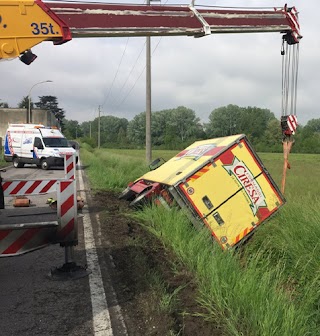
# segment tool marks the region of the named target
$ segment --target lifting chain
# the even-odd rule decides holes
[[[298,123],[296,113],[297,91],[298,74],[299,52],[299,44],[288,45],[290,44],[286,39],[286,34],[283,38],[281,50],[281,55],[283,56],[282,63],[282,108],[281,121],[282,137],[284,161],[281,188],[282,193],[284,193],[286,180],[287,169],[290,169],[289,156],[291,150],[294,143],[294,136]]]

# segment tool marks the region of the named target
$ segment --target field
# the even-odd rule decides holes
[[[202,329],[201,334],[215,335],[212,330],[218,330],[216,335],[244,335],[248,336],[295,335],[319,335],[320,321],[320,272],[319,268],[320,256],[319,244],[320,228],[319,178],[320,174],[320,155],[291,155],[290,160],[291,168],[288,172],[285,195],[287,203],[276,216],[262,226],[246,244],[236,251],[222,252],[219,247],[213,244],[207,231],[200,232],[194,230],[182,212],[149,207],[141,211],[132,212],[119,205],[122,214],[139,223],[140,229],[152,235],[160,245],[164,247],[163,253],[174,256],[175,261],[171,263],[171,271],[174,275],[178,265],[182,267],[194,285],[192,289],[192,295],[197,305],[198,311],[192,310],[192,315],[205,322],[207,332]],[[86,167],[86,173],[97,195],[117,195],[127,184],[147,171],[144,151],[130,150],[94,150],[84,145],[81,151],[81,159]],[[173,325],[162,335],[188,335],[187,329],[183,322],[190,312],[179,305],[173,306],[174,299],[181,298],[178,293],[184,289],[181,285],[170,291],[162,281],[154,281],[155,275],[150,275],[150,271],[144,276],[151,276],[153,280],[148,282],[160,296],[157,302],[161,303],[161,316],[185,316],[180,321],[180,329]],[[280,185],[283,161],[281,154],[263,154],[258,155],[278,185]],[[168,159],[177,153],[172,151],[153,151],[153,157]],[[159,291],[159,282],[167,290]],[[133,244],[143,244],[138,238]],[[155,335],[162,334],[154,332],[146,334]],[[159,274],[155,278],[163,279]]]

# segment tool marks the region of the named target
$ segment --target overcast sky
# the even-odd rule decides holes
[[[209,114],[217,107],[233,104],[243,107],[252,106],[269,109],[279,118],[281,113],[281,33],[261,33],[259,34],[230,34],[213,35],[196,39],[192,37],[155,37],[151,38],[152,66],[152,110],[156,111],[183,106],[193,109],[203,122],[207,122]],[[45,42],[31,49],[39,57],[28,67],[18,59],[0,62],[0,98],[2,102],[8,102],[11,107],[16,107],[23,96],[27,96],[32,86],[40,81],[51,80],[54,82],[37,85],[32,89],[31,96],[35,103],[39,96],[48,95],[56,96],[60,107],[65,110],[67,119],[77,120],[80,122],[92,120],[98,116],[98,105],[102,106],[102,115],[111,115],[130,119],[145,110],[145,38],[124,38],[75,39],[61,46],[55,46],[50,42]],[[317,33],[318,19],[316,0],[294,0],[287,5],[295,6],[299,12],[301,31],[303,38],[300,44],[300,55],[297,112],[298,119],[304,126],[311,118],[320,118],[317,100],[319,92],[318,88],[320,55],[320,40]],[[195,0],[198,5],[280,7],[285,4],[285,0],[210,0]],[[173,0],[162,0],[162,4],[189,4],[185,1]],[[136,0],[129,2],[142,4],[144,0]]]

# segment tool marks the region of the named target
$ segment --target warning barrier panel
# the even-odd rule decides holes
[[[42,214],[36,213],[36,208],[28,208],[29,214],[25,216],[18,215],[19,217],[30,221],[27,223],[9,223],[4,223],[0,219],[0,257],[11,256],[17,255],[32,251],[48,245],[52,243],[59,243],[63,246],[72,246],[78,244],[76,186],[75,174],[75,155],[65,155],[65,179],[43,180],[2,180],[3,193],[5,197],[37,195],[56,192],[57,198],[57,210],[53,212],[54,220],[38,223],[31,217]]]
[[[67,154],[65,157],[65,167],[64,165],[65,173],[65,179],[71,180],[69,179],[75,179],[75,159],[74,155]]]
[[[21,230],[14,229],[4,230],[0,230],[0,257],[5,257],[10,256],[19,255],[47,246],[50,242],[48,238],[52,235],[55,229],[46,227],[47,228],[43,228],[37,227],[38,228],[20,229]]]
[[[17,180],[7,181],[3,180],[2,185],[5,198],[7,196],[33,195],[37,195],[44,194],[52,192],[56,192],[56,186],[57,180]]]
[[[68,244],[76,245],[78,241],[77,240],[77,212],[76,189],[76,180],[70,180],[68,181],[62,181],[58,182],[58,197],[57,202],[58,217],[60,225],[57,231],[55,241],[63,245]]]

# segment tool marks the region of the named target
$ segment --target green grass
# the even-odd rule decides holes
[[[169,250],[173,250],[180,262],[191,271],[198,283],[198,300],[207,311],[200,316],[207,320],[211,320],[222,325],[227,335],[243,335],[248,336],[319,335],[320,325],[320,251],[319,247],[320,225],[319,179],[320,173],[320,155],[292,154],[290,158],[291,168],[288,172],[285,193],[287,203],[275,217],[260,227],[250,240],[239,250],[231,252],[222,252],[218,246],[214,244],[207,230],[200,232],[195,231],[182,211],[148,208],[136,213],[137,218],[144,223],[146,229],[159,238]],[[95,151],[81,150],[81,159],[88,165],[87,172],[94,188],[119,191],[126,186],[128,182],[134,180],[147,171],[144,151],[135,151],[121,150],[113,151],[105,150]],[[260,154],[261,159],[279,186],[280,186],[283,162],[282,154]],[[177,153],[172,151],[154,151],[153,156],[168,159]]]
[[[298,200],[306,203],[315,198],[319,200],[319,194],[318,190],[319,188],[318,179],[320,176],[320,155],[314,154],[290,154],[289,159],[291,167],[287,172],[285,195],[289,203],[290,202],[294,202]],[[274,153],[261,153],[259,155],[263,162],[263,163],[279,186],[281,185],[283,162],[283,155]]]
[[[81,150],[81,159],[86,167],[86,173],[89,178],[93,188],[98,189],[111,189],[119,191],[125,187],[129,181],[133,181],[138,177],[144,174],[148,168],[139,157],[132,156],[128,156],[121,154],[112,153],[105,150],[101,149],[90,152],[86,150]]]
[[[194,230],[182,212],[174,209],[169,211],[163,208],[151,208],[136,213],[135,217],[145,223],[145,227],[163,241],[166,247],[173,250],[178,259],[194,274],[199,288],[198,299],[202,306],[206,309],[206,313],[202,313],[201,317],[214,323],[219,322],[224,328],[227,335],[250,335],[254,336],[263,335],[313,335],[317,329],[316,323],[311,317],[313,310],[308,301],[294,300],[293,295],[284,288],[284,271],[282,263],[273,265],[272,255],[259,251],[254,252],[246,260],[245,267],[241,256],[235,252],[223,252],[217,245],[213,243],[210,235],[206,229],[200,232]]]

